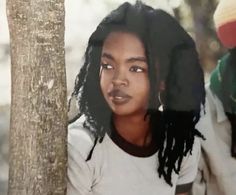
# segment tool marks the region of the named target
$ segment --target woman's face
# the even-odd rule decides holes
[[[109,34],[104,43],[101,56],[100,84],[103,95],[105,99],[112,111],[114,115],[124,116],[133,115],[145,115],[147,109],[149,97],[149,92],[150,88],[148,74],[148,68],[147,61],[143,44],[137,36],[133,34],[125,32],[113,32]]]

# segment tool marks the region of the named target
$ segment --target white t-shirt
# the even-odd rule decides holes
[[[163,177],[159,178],[157,170],[158,166],[158,162],[157,151],[144,157],[139,157],[136,155],[131,154],[120,147],[106,134],[101,143],[98,141],[94,146],[94,140],[87,129],[86,130],[78,120],[76,123],[69,127],[68,144],[68,184],[67,195],[158,195],[156,194],[165,195],[175,195],[175,190],[177,185],[191,184],[196,176],[198,163],[200,152],[200,143],[198,139],[195,139],[192,155],[187,155],[183,160],[179,175],[172,173],[172,181],[173,185],[172,187],[166,183]],[[92,149],[93,151],[90,159],[86,161]]]

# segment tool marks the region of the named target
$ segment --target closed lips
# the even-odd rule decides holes
[[[132,97],[122,91],[118,89],[114,89],[116,90],[112,90],[112,91],[108,93],[109,96],[117,99],[130,98]]]

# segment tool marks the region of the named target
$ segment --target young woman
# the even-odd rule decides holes
[[[187,194],[196,175],[200,148],[199,141],[195,136],[203,137],[194,127],[199,118],[200,107],[204,102],[204,93],[203,74],[199,64],[194,42],[176,20],[162,10],[155,10],[138,1],[134,6],[126,2],[112,12],[100,23],[95,31],[90,37],[85,55],[84,63],[77,78],[73,95],[78,96],[79,100],[80,111],[83,115],[69,128],[68,149],[68,195],[83,195],[87,194],[98,195],[154,195],[159,194],[164,195]],[[162,111],[158,111],[162,103]]]

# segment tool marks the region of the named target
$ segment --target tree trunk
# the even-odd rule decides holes
[[[11,62],[12,92],[10,132],[9,180],[8,195],[64,195],[66,191],[66,171],[67,151],[66,147],[67,127],[66,79],[65,73],[64,30],[64,0],[7,0],[7,11],[10,34]]]

